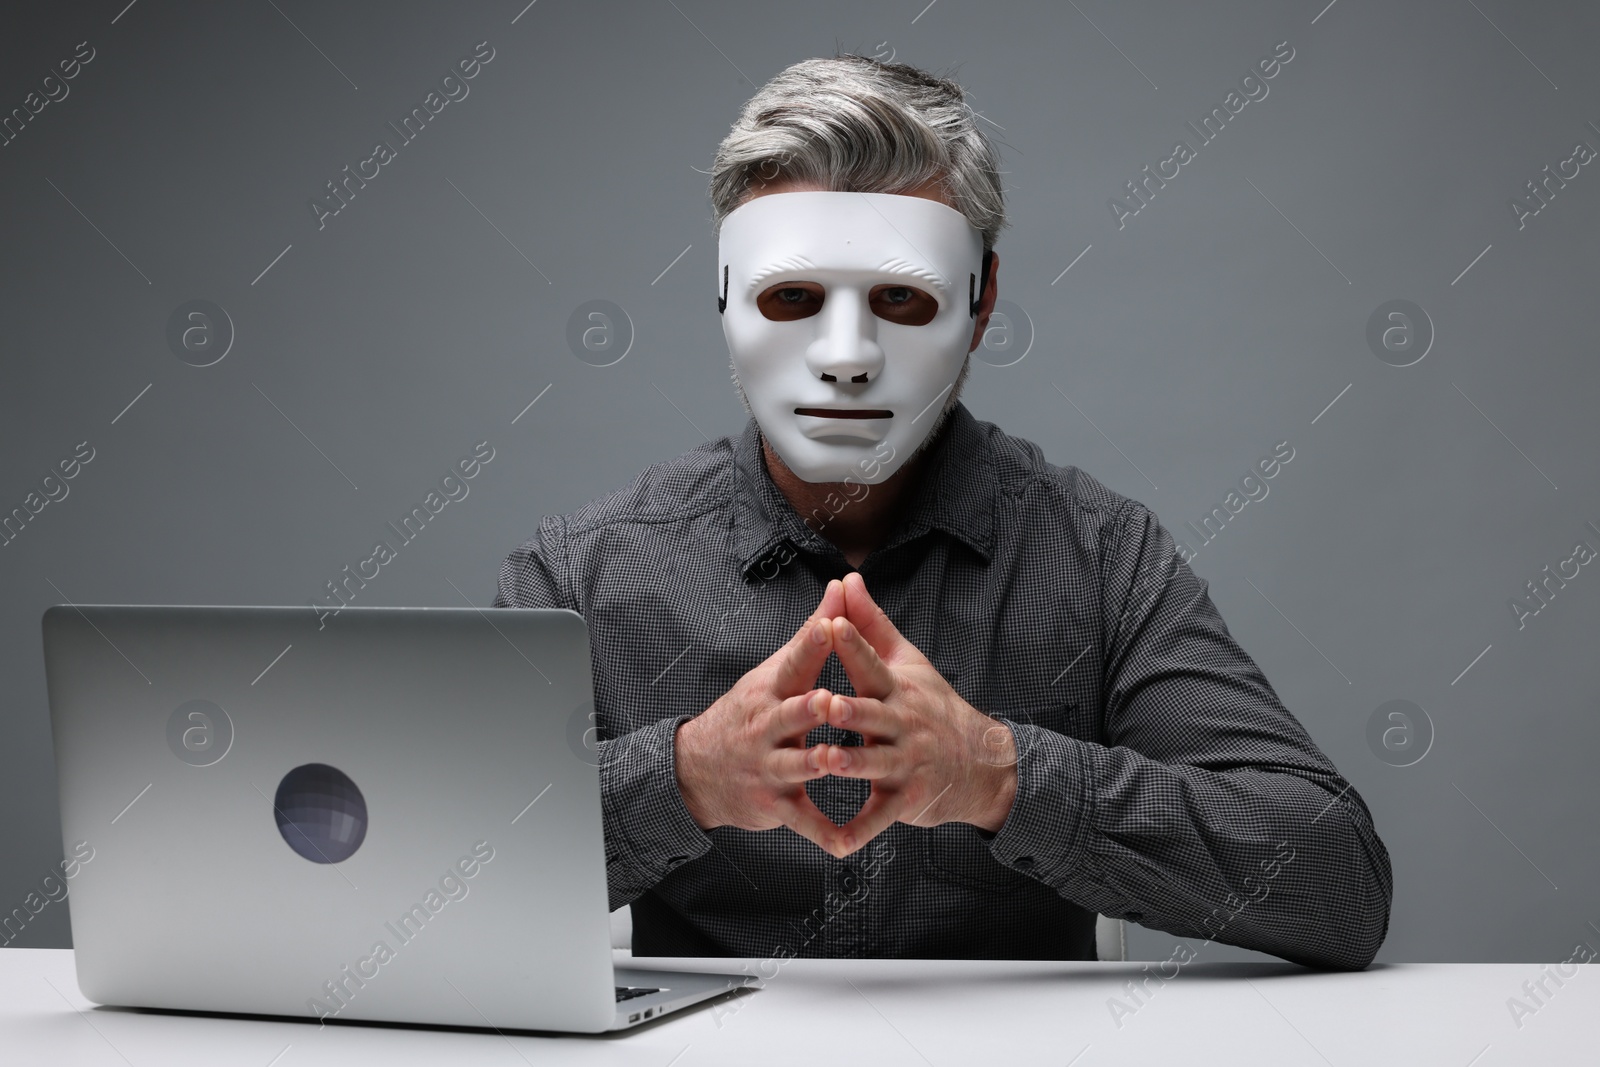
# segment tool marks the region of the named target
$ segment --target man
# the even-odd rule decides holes
[[[611,907],[633,904],[635,952],[652,955],[955,957],[1093,959],[1096,912],[1198,939],[1226,941],[1317,966],[1364,968],[1383,941],[1392,893],[1389,859],[1361,799],[1315,746],[1229,631],[1154,513],[1076,469],[1047,463],[1039,447],[977,420],[956,399],[998,294],[994,239],[1006,221],[996,157],[954,84],[907,66],[845,56],[794,64],[751,98],[717,154],[710,190],[719,232],[717,299],[739,392],[752,416],[744,430],[647,469],[630,488],[551,518],[500,566],[496,606],[572,608],[590,625]]]

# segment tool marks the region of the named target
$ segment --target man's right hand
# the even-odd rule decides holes
[[[816,807],[804,789],[806,781],[827,775],[827,745],[805,746],[805,737],[813,728],[826,724],[829,692],[812,687],[833,647],[832,619],[845,614],[843,583],[833,579],[816,611],[786,644],[744,676],[723,696],[698,716],[683,723],[676,732],[675,774],[687,810],[703,830],[725,825],[755,831],[787,826],[830,853],[838,856],[838,827]]]

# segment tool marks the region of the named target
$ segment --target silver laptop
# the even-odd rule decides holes
[[[600,797],[592,731],[591,665],[586,623],[573,611],[347,607],[334,616],[299,607],[97,606],[50,607],[42,623],[78,981],[84,996],[103,1005],[576,1032],[622,1029],[753,982],[752,976],[613,970]]]

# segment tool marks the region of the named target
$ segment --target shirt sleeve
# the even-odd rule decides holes
[[[618,737],[607,736],[608,713],[597,705],[596,718],[600,734],[595,759],[599,771],[610,909],[615,910],[634,900],[679,866],[710,851],[711,840],[689,814],[677,784],[675,768],[675,730],[689,715],[660,720]],[[494,607],[565,608],[586,616],[571,580],[565,521],[558,515],[544,518],[535,537],[509,554],[499,567]]]
[[[1143,504],[1128,500],[1105,535],[1101,559],[1104,695],[1102,740],[1092,742],[1008,719],[1018,750],[1016,800],[989,848],[997,860],[1044,883],[1082,907],[1182,936],[1231,943],[1316,967],[1363,968],[1371,962],[1386,933],[1392,895],[1391,863],[1364,803],[1281,702],[1252,658],[1235,642],[1208,595],[1208,585],[1180,558],[1170,535]]]

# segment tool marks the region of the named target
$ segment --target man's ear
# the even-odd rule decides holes
[[[983,283],[981,289],[977,289],[975,280],[971,285],[977,292],[977,298],[972,304],[972,314],[977,318],[968,352],[974,351],[981,343],[991,314],[997,301],[998,254],[991,250],[986,256],[983,267]]]

